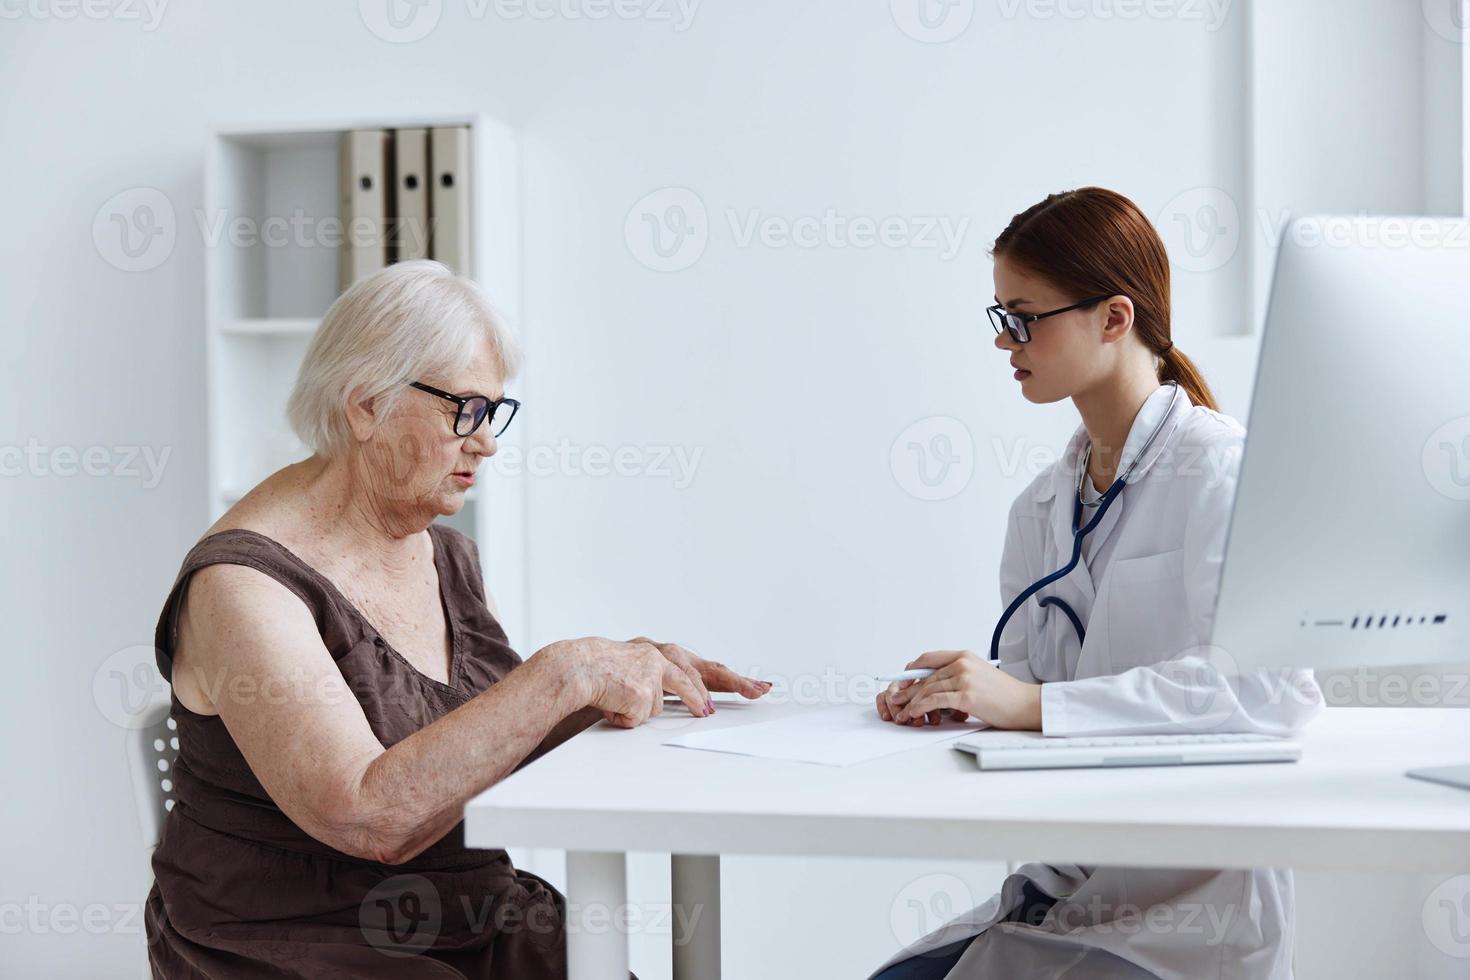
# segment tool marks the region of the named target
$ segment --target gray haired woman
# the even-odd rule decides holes
[[[476,544],[434,519],[454,514],[519,405],[504,392],[520,361],[516,345],[477,287],[433,262],[404,262],[359,281],[333,304],[311,342],[288,406],[289,421],[315,454],[267,477],[215,523],[187,554],[156,625],[157,665],[170,683],[180,740],[172,808],[153,860],[155,879],[146,912],[154,976],[563,977],[566,969],[562,897],[539,878],[513,868],[504,851],[465,848],[460,815],[469,798],[599,720],[630,728],[660,712],[667,691],[698,717],[712,712],[711,690],[758,698],[770,688],[674,644],[592,637],[551,643],[523,662],[510,647],[482,581]]]

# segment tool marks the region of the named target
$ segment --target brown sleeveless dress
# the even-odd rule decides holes
[[[514,869],[504,851],[465,848],[462,823],[407,864],[387,865],[341,853],[304,833],[269,799],[219,717],[197,715],[172,698],[180,749],[172,771],[174,803],[152,862],[155,875],[145,914],[153,974],[165,978],[237,977],[512,978],[523,980],[565,977],[564,901],[542,878]],[[431,523],[435,565],[452,644],[448,684],[427,677],[396,652],[326,578],[279,543],[253,530],[230,529],[207,536],[188,552],[158,621],[155,637],[158,668],[170,681],[178,611],[192,572],[215,563],[251,566],[285,585],[310,608],[324,642],[382,744],[388,748],[490,687],[521,662],[486,606],[476,546],[451,528]]]

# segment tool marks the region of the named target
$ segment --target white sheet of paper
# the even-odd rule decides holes
[[[972,722],[945,721],[936,726],[917,728],[881,721],[871,705],[812,708],[779,719],[681,735],[662,743],[669,746],[835,766],[847,766],[922,746],[952,739],[990,727]]]

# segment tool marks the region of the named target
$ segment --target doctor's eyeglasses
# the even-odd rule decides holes
[[[459,409],[453,424],[455,434],[462,437],[470,437],[488,418],[491,435],[499,437],[508,426],[520,407],[519,400],[508,398],[501,398],[493,401],[484,395],[458,396],[418,382],[410,382],[409,386],[443,399],[456,403]]]
[[[1002,303],[987,307],[987,313],[998,337],[1004,329],[1018,343],[1028,343],[1031,339],[1030,324],[1036,321],[1094,305],[1117,294],[1107,294],[1082,301],[1066,307],[1039,314],[1019,314],[1006,311]]]

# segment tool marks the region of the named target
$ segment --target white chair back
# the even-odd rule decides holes
[[[152,849],[158,843],[166,813],[173,808],[173,767],[179,748],[176,723],[170,715],[170,702],[161,701],[146,710],[140,720],[140,727],[129,732],[128,750],[134,800],[138,814],[145,848]]]

